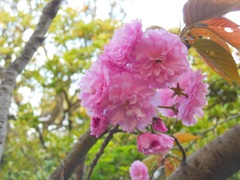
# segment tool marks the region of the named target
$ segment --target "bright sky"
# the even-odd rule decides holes
[[[183,5],[188,1],[186,0],[132,0],[132,4],[130,2],[126,9],[127,15],[127,20],[132,20],[130,19],[138,18],[142,20],[143,26],[145,28],[146,28],[153,25],[157,25],[167,29],[175,27],[183,26],[182,19],[182,11]]]
[[[132,19],[136,19],[137,18],[142,20],[143,27],[146,28],[155,25],[160,26],[166,29],[168,29],[181,26],[183,29],[184,25],[182,18],[183,17],[182,10],[182,9],[184,5],[188,0],[126,0],[125,9],[126,14],[127,12],[126,22],[130,22]],[[97,7],[100,7],[97,11],[97,15],[98,17],[103,19],[107,17],[109,9],[109,0],[98,0],[97,3]],[[231,15],[226,16],[239,24],[240,24],[240,12],[231,13]],[[69,2],[72,1],[76,1],[74,0],[68,0]]]
[[[186,1],[188,0],[126,0],[125,7],[124,9],[127,15],[126,18],[126,22],[130,22],[132,19],[136,19],[137,18],[142,20],[143,26],[145,28],[146,28],[153,25],[157,25],[167,29],[174,27],[179,27],[182,17],[182,8]],[[97,16],[102,19],[106,18],[108,14],[107,14],[109,10],[109,0],[98,0],[97,3]],[[70,1],[68,2],[72,1],[74,0],[68,0]]]

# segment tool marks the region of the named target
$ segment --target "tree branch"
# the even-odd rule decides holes
[[[203,180],[222,180],[227,178],[231,176],[240,169],[240,129],[240,125],[236,125],[224,134],[218,137],[213,141],[208,144],[191,155],[186,159],[185,163],[181,164],[179,168],[170,176],[168,180],[190,180],[194,179]]]
[[[85,159],[84,157],[83,159],[78,165],[75,169],[74,178],[74,180],[84,180],[86,168]]]
[[[9,111],[10,104],[12,96],[12,93],[15,87],[16,83],[16,79],[18,75],[20,75],[23,70],[29,62],[38,48],[42,43],[53,19],[56,15],[59,9],[62,0],[52,0],[48,3],[47,3],[43,10],[43,12],[37,25],[32,35],[20,54],[8,67],[2,70],[2,80],[0,86],[0,161],[2,156],[6,137],[7,133],[7,126]]]
[[[75,145],[72,149],[67,155],[66,157],[52,174],[51,174],[49,179],[52,180],[59,180],[62,173],[64,175],[64,179],[68,179],[72,174],[81,161],[83,161],[86,155],[91,148],[97,141],[98,139],[94,136],[90,135],[90,130],[89,130],[84,134],[83,134]]]
[[[118,129],[119,125],[116,125],[116,126],[112,128],[109,132],[107,136],[104,140],[101,147],[94,158],[90,165],[90,167],[86,180],[90,180],[92,174],[95,166],[96,166],[99,159],[100,159],[101,155],[103,155],[105,149],[109,143],[112,139],[114,134]]]

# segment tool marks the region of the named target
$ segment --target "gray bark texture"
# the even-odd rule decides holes
[[[12,93],[14,89],[16,84],[16,80],[17,76],[21,74],[21,73],[32,58],[34,54],[37,50],[42,44],[45,38],[45,36],[49,28],[52,21],[56,15],[60,7],[62,0],[50,0],[46,5],[43,10],[42,14],[38,23],[33,33],[20,54],[8,67],[4,68],[1,72],[0,97],[0,162],[2,157],[4,149],[5,142],[7,134],[7,128],[9,112],[10,102],[11,104]]]
[[[167,180],[223,180],[231,176],[239,170],[240,170],[240,125],[236,125],[224,134],[218,137],[196,152],[189,156],[186,160]]]
[[[50,175],[49,179],[52,180],[64,180],[69,178],[72,174],[77,166],[85,160],[85,157],[88,152],[91,148],[97,141],[98,139],[94,136],[90,135],[90,131],[89,130],[84,134],[83,134],[75,145],[72,149],[67,155],[66,157],[51,175]]]

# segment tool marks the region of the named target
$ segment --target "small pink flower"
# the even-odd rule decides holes
[[[142,25],[140,21],[136,19],[137,20],[134,20],[130,23],[126,23],[125,25],[114,32],[114,35],[111,41],[104,48],[104,53],[98,57],[101,60],[107,60],[111,61],[116,64],[122,66],[122,65],[126,65],[131,57],[131,54],[134,47],[138,39],[140,39],[143,33],[142,30]]]
[[[153,123],[152,125],[154,130],[163,132],[167,132],[168,130],[163,121],[161,120],[163,119],[158,118],[154,118]]]
[[[149,180],[148,168],[147,167],[144,163],[138,160],[136,161],[134,161],[131,166],[129,172],[130,172],[131,180]]]
[[[203,117],[203,108],[207,103],[206,96],[208,92],[207,87],[208,89],[208,84],[203,82],[205,76],[201,74],[201,71],[194,72],[193,70],[189,69],[186,73],[182,74],[175,85],[173,84],[168,88],[157,91],[160,93],[162,98],[160,99],[159,104],[161,106],[171,106],[175,108],[175,113],[173,110],[164,108],[159,108],[159,110],[162,114],[166,116],[175,117],[179,120],[182,120],[182,123],[186,126],[194,125],[197,121],[197,117]]]
[[[163,29],[155,29],[153,30],[151,29],[146,31],[142,37],[137,43],[135,48],[133,52],[133,58],[131,61],[132,66],[134,71],[141,74],[143,78],[149,82],[154,88],[161,88],[165,87],[169,83],[176,82],[180,74],[184,73],[189,67],[187,59],[187,47],[183,44],[178,36]]]
[[[173,146],[174,139],[171,137],[167,135],[161,133],[159,134],[152,134],[148,132],[146,132],[138,136],[137,141],[138,147],[138,151],[141,152],[146,155],[155,154],[164,153],[170,150]]]
[[[93,117],[91,120],[91,135],[95,135],[97,138],[103,134],[107,129],[109,124],[108,120],[106,116],[101,115],[100,117]]]
[[[109,88],[109,103],[107,108],[105,114],[109,119],[110,123],[114,125],[119,124],[124,131],[132,132],[136,128],[140,130],[144,128],[152,122],[152,117],[157,113],[153,105],[151,105],[150,99],[155,93],[155,91],[149,87],[147,82],[137,77],[130,73],[124,72],[111,77],[111,85]]]

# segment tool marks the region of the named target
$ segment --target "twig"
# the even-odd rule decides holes
[[[238,117],[240,117],[240,113],[233,115],[222,121],[220,121],[210,128],[204,131],[205,132],[195,133],[198,134],[201,136],[202,136],[209,132],[213,130],[218,126],[224,123],[229,121]]]
[[[240,113],[233,115],[222,121],[220,121],[216,124],[210,128],[202,132],[196,132],[192,134],[195,134],[201,136],[203,136],[209,132],[213,131],[216,127],[224,123],[234,119],[238,117],[240,117]],[[185,151],[189,151],[187,150],[195,143],[196,143],[197,140],[192,141],[186,148],[185,146]]]
[[[103,142],[101,147],[100,149],[93,160],[90,165],[90,169],[87,177],[86,180],[90,180],[91,176],[95,166],[97,165],[97,163],[101,156],[104,152],[104,150],[107,146],[110,141],[113,137],[113,134],[116,133],[117,129],[118,129],[119,125],[116,125],[116,126],[112,128],[109,132],[107,136]]]
[[[180,143],[177,138],[172,135],[170,136],[173,137],[182,154],[182,163],[184,163],[186,159],[186,154],[184,149]]]

